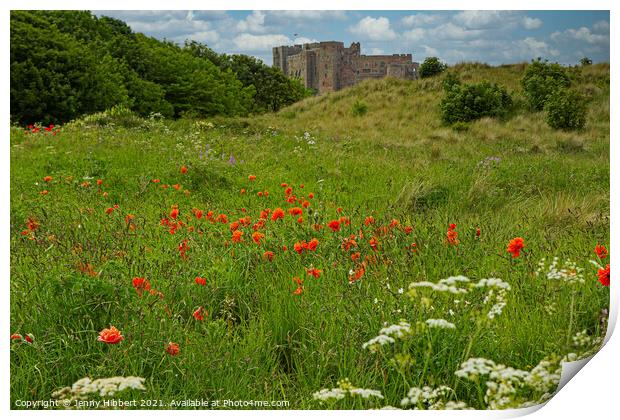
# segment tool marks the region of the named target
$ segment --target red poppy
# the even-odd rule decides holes
[[[507,248],[507,252],[512,254],[512,258],[518,258],[520,255],[521,250],[525,247],[523,238],[520,237],[516,237],[509,242]]]
[[[406,234],[410,234],[413,230],[414,229],[410,226],[406,226],[404,229],[404,231]]]
[[[220,214],[216,220],[222,223],[227,224],[228,222],[228,217],[224,214]]]
[[[602,260],[607,258],[608,254],[608,252],[606,248],[603,245],[597,244],[595,248],[595,252],[598,257]]]
[[[193,316],[196,320],[203,321],[205,318],[205,316],[208,316],[208,312],[206,310],[205,311],[201,305],[197,310],[193,312]]]
[[[279,219],[283,219],[285,215],[284,211],[280,208],[276,208],[273,212],[271,217],[272,221],[275,221]]]
[[[339,231],[340,229],[340,222],[337,220],[333,220],[328,223],[328,227],[334,232]]]
[[[298,277],[294,277],[293,280],[297,285],[297,287],[293,294],[298,295],[300,295],[301,294],[303,290],[303,285],[302,287],[303,281]]]
[[[315,198],[314,197],[314,195],[312,192],[308,194],[308,198],[311,199]]]
[[[308,250],[315,251],[319,243],[318,239],[314,238],[308,242],[307,247]]]
[[[166,352],[172,356],[175,356],[179,354],[180,348],[178,344],[173,342],[169,342],[165,350]]]
[[[284,188],[285,188],[289,185],[286,183],[281,183],[280,186]]]
[[[117,344],[121,342],[124,338],[119,330],[115,326],[110,326],[110,328],[103,329],[99,334],[98,341],[108,344]]]
[[[39,193],[42,195],[46,195],[50,192],[47,190],[43,190]]]
[[[253,240],[256,244],[260,244],[261,240],[265,237],[265,234],[256,231],[252,234],[252,238]]]
[[[603,268],[599,269],[597,274],[598,276],[598,280],[601,285],[608,287],[610,284],[610,266],[608,263],[605,268]]]
[[[15,333],[10,336],[10,338],[12,341],[15,340],[23,340],[23,338],[21,334]]]
[[[310,268],[312,269],[306,269],[307,274],[316,278],[319,278],[321,274],[322,270],[314,268]]]
[[[42,179],[46,182],[50,182],[53,178],[50,176],[46,176]]]
[[[458,237],[458,233],[456,230],[456,224],[452,223],[453,224],[450,224],[447,232],[446,237],[448,244],[453,245],[458,245],[459,243]]]
[[[110,207],[105,210],[106,214],[110,215],[114,210],[114,208]]]
[[[248,178],[249,181],[254,181],[256,178],[256,176],[254,175],[249,175]]]
[[[297,216],[302,214],[303,212],[303,210],[301,208],[297,207],[293,207],[288,210],[288,211],[291,216]]]
[[[232,234],[232,240],[234,243],[238,243],[241,242],[241,236],[243,235],[243,231],[237,230],[235,230]]]
[[[481,230],[482,229],[478,228],[476,230],[476,237],[480,237],[481,235]]]
[[[286,187],[285,194],[287,196],[288,196],[292,194],[292,187],[288,187],[287,189]]]
[[[198,277],[196,277],[195,280],[195,284],[203,286],[207,285],[206,284],[206,278]]]
[[[178,208],[174,207],[173,207],[170,213],[170,217],[173,219],[177,219],[179,212]]]
[[[364,223],[367,226],[375,223],[375,221],[374,217],[370,216],[369,216],[365,218]]]
[[[141,296],[144,290],[145,291],[149,291],[151,290],[151,286],[149,282],[144,278],[138,277],[136,277],[132,279],[132,284],[137,293]]]
[[[186,259],[186,252],[188,251],[189,247],[188,242],[187,240],[183,240],[183,242],[178,246],[179,253],[182,259]]]
[[[240,225],[239,222],[235,221],[235,222],[230,223],[229,228],[231,232],[233,232],[238,229]]]
[[[373,235],[369,241],[370,247],[374,250],[376,250],[378,245],[378,240]]]
[[[182,166],[180,170],[181,173],[183,174],[187,173],[187,168],[186,166]]]
[[[271,251],[265,251],[263,255],[264,260],[273,261],[274,255],[275,254]]]

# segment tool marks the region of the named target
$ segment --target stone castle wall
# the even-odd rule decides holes
[[[307,88],[314,89],[320,93],[334,91],[354,85],[365,79],[371,78],[394,77],[404,79],[416,79],[418,63],[412,62],[412,54],[376,55],[360,55],[360,43],[353,43],[347,49],[342,42],[330,41],[291,46],[273,47],[273,66],[281,69],[287,76],[299,78]]]

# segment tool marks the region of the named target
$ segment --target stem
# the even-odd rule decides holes
[[[567,347],[570,343],[570,340],[572,332],[573,323],[574,315],[575,293],[575,290],[573,290],[571,294],[570,311],[570,315],[566,342]]]

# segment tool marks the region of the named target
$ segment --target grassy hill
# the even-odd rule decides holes
[[[412,388],[448,386],[453,390],[418,408],[441,407],[460,401],[475,408],[506,408],[544,400],[555,387],[560,359],[571,353],[583,354],[596,349],[604,332],[610,290],[600,285],[591,259],[604,266],[607,260],[594,254],[596,244],[609,244],[609,66],[586,66],[572,76],[576,87],[590,99],[585,129],[568,133],[548,128],[543,114],[526,110],[519,82],[526,65],[499,67],[466,64],[451,68],[462,81],[490,80],[507,86],[518,106],[505,120],[485,119],[452,128],[440,124],[441,77],[415,81],[371,80],[346,90],[301,101],[277,113],[251,118],[195,120],[144,120],[111,112],[77,120],[61,128],[58,136],[11,127],[11,333],[34,334],[33,344],[14,339],[11,348],[11,399],[49,399],[53,391],[84,377],[138,376],[145,378],[146,391],[123,391],[125,399],[287,400],[290,408],[338,408],[399,407]],[[501,394],[487,385],[488,378],[454,374],[479,357],[529,372],[538,365],[543,376],[510,373],[509,383],[518,391]],[[97,341],[99,332],[114,325],[125,338],[116,345]],[[379,391],[383,397],[350,395],[344,377],[357,387]],[[511,240],[521,237],[526,245],[517,257],[506,251]],[[438,281],[453,277],[441,284],[455,284],[468,293],[441,292]],[[324,387],[344,398],[321,402]],[[381,346],[371,341],[381,333],[395,341]],[[133,280],[148,279],[152,294]],[[354,116],[362,101],[367,113]],[[169,342],[179,344],[179,352],[170,351]],[[284,211],[282,219],[273,216],[278,207]],[[490,286],[482,279],[501,278]],[[547,267],[557,257],[557,271]]]

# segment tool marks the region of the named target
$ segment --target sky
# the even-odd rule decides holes
[[[400,10],[378,11],[310,11],[239,11],[175,11],[92,11],[99,16],[105,15],[123,20],[136,32],[182,44],[187,40],[201,41],[219,53],[238,53],[251,55],[263,60],[268,65],[272,64],[272,47],[320,41],[343,41],[347,47],[353,42],[360,42],[362,54],[379,54],[412,53],[415,61],[422,62],[426,56],[436,56],[449,65],[464,61],[479,61],[495,65],[527,61],[539,57],[563,64],[576,64],[585,55],[595,62],[609,62],[610,52],[609,11],[408,11]]]

